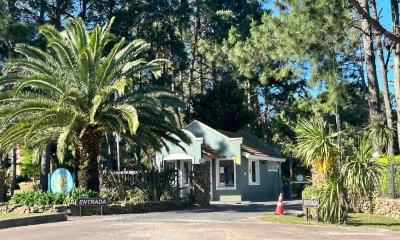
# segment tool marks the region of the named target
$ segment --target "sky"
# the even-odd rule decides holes
[[[381,24],[388,30],[392,31],[391,17],[390,6],[390,0],[376,0],[377,4],[377,7],[380,19],[379,19]],[[392,68],[389,68],[388,77],[389,84],[389,88],[392,93],[394,93],[394,88],[393,84],[394,72]],[[379,69],[379,64],[380,63],[376,62],[378,73],[378,78],[380,85],[380,90],[382,89],[381,86],[381,79]],[[393,58],[391,58],[389,64],[393,64]]]

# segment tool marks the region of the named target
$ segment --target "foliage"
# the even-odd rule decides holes
[[[65,204],[76,203],[77,198],[83,198],[98,197],[97,193],[87,189],[80,188],[76,188],[70,192],[60,193],[56,193],[37,191],[24,191],[20,193],[15,194],[10,200],[10,204],[21,204],[29,206],[38,205],[42,206],[49,205]]]
[[[374,151],[372,142],[365,137],[359,139],[358,145],[353,148],[350,155],[347,157],[345,162],[341,170],[341,174],[344,179],[344,183],[349,192],[349,196],[353,203],[362,201],[363,199],[367,199],[372,196],[376,189],[378,178],[379,171],[382,170],[382,166],[374,159],[372,159],[372,155]]]
[[[10,90],[1,94],[2,104],[0,110],[1,122],[5,126],[0,133],[0,145],[5,152],[17,144],[33,146],[42,145],[57,138],[57,155],[60,161],[64,159],[65,146],[69,143],[73,143],[76,149],[75,156],[82,167],[78,170],[78,183],[98,192],[98,183],[97,160],[102,133],[108,130],[121,133],[142,144],[157,149],[167,140],[179,145],[181,141],[189,142],[187,136],[177,128],[172,107],[182,107],[180,100],[172,93],[157,87],[135,87],[135,79],[147,77],[153,78],[160,75],[162,68],[167,62],[161,59],[145,60],[143,52],[151,46],[139,38],[126,44],[125,38],[116,39],[110,32],[114,17],[102,27],[97,24],[89,34],[82,19],[74,19],[65,25],[63,31],[59,31],[52,25],[40,26],[40,33],[47,39],[48,52],[25,44],[17,44],[15,51],[24,57],[8,59],[2,70],[6,75],[0,78],[0,86]],[[111,40],[117,41],[110,47]]]
[[[314,118],[310,120],[305,119],[299,120],[299,125],[296,129],[296,138],[297,142],[295,155],[302,159],[306,165],[310,166],[314,164],[317,171],[321,171],[322,173],[327,174],[333,167],[336,161],[339,154],[339,148],[336,142],[337,133],[334,133],[328,125],[326,121],[321,118]]]
[[[21,171],[21,175],[30,176],[39,176],[40,174],[40,165],[36,159],[37,151],[28,149],[26,148],[22,148],[21,150],[22,160]]]
[[[246,103],[246,97],[244,92],[234,80],[223,80],[222,81],[216,82],[211,89],[207,89],[206,93],[197,95],[193,102],[193,118],[197,119],[217,129],[235,132],[246,127],[254,118]]]
[[[387,127],[386,125],[386,121],[384,116],[380,114],[374,114],[370,117],[372,118],[371,122],[366,129],[368,138],[380,149],[382,149],[388,145],[389,141],[393,138],[395,134],[394,130]]]
[[[387,157],[388,156],[383,156],[378,159],[378,161],[381,165],[382,167],[379,171],[379,179],[381,190],[381,195],[385,197],[391,197],[391,184],[390,175],[391,177],[390,168],[390,162],[392,162],[396,165],[398,165],[394,168],[397,169],[397,170],[394,177],[395,183],[395,191],[400,194],[400,168],[399,170],[400,162],[400,157],[398,154],[397,156]]]
[[[107,171],[103,173],[103,180],[102,185],[100,189],[100,195],[114,201],[121,201],[125,200],[126,201],[129,196],[129,192],[133,191],[133,176],[126,174],[118,174],[117,172]]]
[[[319,184],[306,187],[303,192],[302,195],[303,198],[319,198],[320,200],[319,217],[325,222],[333,223],[337,223],[341,221],[343,216],[341,200],[341,192],[340,194],[341,182],[334,176],[330,176],[326,183]],[[315,219],[316,215],[315,210],[310,212]]]
[[[176,172],[169,169],[164,169],[160,170],[153,166],[147,167],[143,164],[143,170],[137,173],[134,177],[134,186],[141,191],[144,195],[147,201],[159,201],[162,199],[167,200],[165,199],[176,198],[176,192],[173,188]]]

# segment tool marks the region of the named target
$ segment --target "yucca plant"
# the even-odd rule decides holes
[[[336,138],[339,133],[334,133],[325,121],[321,118],[314,118],[310,120],[304,119],[300,121],[298,126],[296,129],[296,139],[297,143],[295,146],[295,150],[296,156],[303,160],[304,163],[308,166],[312,166],[313,170],[313,183],[317,183],[322,180],[315,175],[322,174],[324,179],[332,169],[338,158],[340,150]]]
[[[5,75],[0,80],[0,88],[9,90],[0,95],[0,119],[2,126],[0,133],[0,147],[6,151],[17,144],[39,146],[57,138],[57,157],[62,161],[66,142],[74,145],[78,169],[78,181],[80,186],[99,192],[98,163],[99,147],[104,131],[114,131],[125,135],[142,144],[158,147],[166,140],[177,142],[181,140],[189,141],[186,135],[176,127],[175,119],[170,106],[179,106],[179,100],[170,93],[157,88],[144,88],[133,84],[136,75],[154,77],[160,74],[160,64],[165,64],[165,60],[157,59],[148,62],[141,56],[150,45],[139,39],[126,43],[123,37],[115,45],[109,46],[114,37],[110,32],[113,19],[102,27],[96,25],[89,34],[82,20],[74,19],[64,27],[63,32],[50,25],[43,25],[39,30],[47,41],[47,51],[19,43],[14,50],[23,57],[8,60],[3,69]]]
[[[343,220],[344,216],[344,212],[342,211],[343,203],[342,205],[343,198],[341,195],[341,183],[339,178],[332,174],[333,175],[328,176],[326,182],[306,187],[302,194],[303,198],[320,198],[319,217],[325,222],[333,223],[337,223]],[[316,210],[312,210],[311,213],[313,217],[316,217]]]
[[[379,171],[383,167],[374,159],[372,157],[374,150],[373,144],[368,137],[364,136],[359,139],[357,146],[354,146],[350,154],[346,157],[346,161],[341,170],[341,174],[343,178],[345,185],[349,192],[349,194],[353,203],[358,202],[364,199],[372,196],[376,189],[377,185]]]

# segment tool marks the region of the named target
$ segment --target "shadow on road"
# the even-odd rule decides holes
[[[274,212],[276,207],[276,201],[271,202],[234,202],[226,203],[216,202],[212,203],[209,207],[205,208],[197,209],[190,209],[182,212],[191,212],[195,213],[204,212],[202,213],[211,212]],[[285,211],[290,210],[295,210],[302,211],[301,200],[292,200],[290,201],[284,201],[283,205]]]

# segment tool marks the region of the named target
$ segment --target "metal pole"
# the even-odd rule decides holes
[[[120,172],[120,155],[119,146],[120,138],[119,134],[116,134],[117,151],[117,168],[119,174]]]

